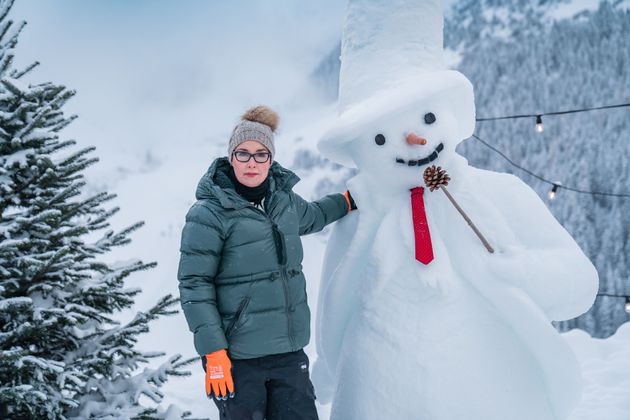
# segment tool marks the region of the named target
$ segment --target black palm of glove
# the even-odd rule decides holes
[[[350,204],[350,209],[352,210],[356,210],[358,209],[355,202],[352,197],[349,190],[347,190],[345,194]]]

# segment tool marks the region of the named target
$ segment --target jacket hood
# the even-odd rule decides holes
[[[198,183],[195,195],[197,199],[203,199],[214,198],[218,199],[222,206],[226,208],[241,208],[250,204],[236,192],[234,186],[227,173],[230,169],[231,165],[227,156],[215,158],[207,171],[201,178]],[[270,194],[277,190],[283,190],[290,191],[292,188],[300,179],[295,173],[283,167],[275,160],[271,165],[268,173]]]

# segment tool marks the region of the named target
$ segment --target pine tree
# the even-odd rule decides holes
[[[177,299],[170,295],[165,296],[146,313],[141,312],[129,323],[122,325],[114,319],[115,314],[132,306],[139,289],[125,288],[124,280],[131,273],[156,267],[156,262],[146,263],[138,260],[119,264],[107,264],[98,260],[98,256],[130,242],[129,235],[143,225],[141,221],[116,233],[110,228],[100,235],[94,234],[109,227],[108,219],[120,209],[116,207],[107,210],[104,205],[116,195],[103,192],[90,196],[81,195],[86,184],[82,171],[99,159],[87,156],[96,148],[88,147],[74,151],[75,140],[59,140],[59,132],[77,117],[65,116],[61,108],[76,93],[72,90],[50,82],[35,84],[26,83],[23,78],[37,66],[37,62],[20,71],[12,67],[13,51],[25,22],[15,25],[7,17],[14,0],[0,0],[0,418],[159,418],[188,417],[189,413],[172,406],[165,412],[158,407],[145,406],[139,399],[143,395],[158,404],[163,396],[159,388],[170,376],[190,375],[182,368],[198,359],[181,360],[180,354],[171,357],[156,369],[138,369],[151,358],[163,356],[162,352],[146,353],[134,348],[139,334],[148,331],[148,324],[159,317],[176,313]],[[61,157],[62,148],[70,151]]]

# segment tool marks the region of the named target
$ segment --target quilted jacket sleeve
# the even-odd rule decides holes
[[[180,258],[178,269],[180,300],[190,331],[194,333],[194,345],[198,354],[202,356],[220,349],[229,347],[221,326],[221,317],[217,309],[215,285],[214,280],[219,266],[224,239],[224,235],[219,220],[213,212],[202,203],[198,202],[191,207],[186,216],[186,221],[181,235]]]
[[[331,194],[312,202],[308,202],[296,193],[291,190],[292,201],[294,202],[299,220],[299,234],[304,235],[319,232],[327,225],[345,216],[349,211],[348,204],[343,194]]]

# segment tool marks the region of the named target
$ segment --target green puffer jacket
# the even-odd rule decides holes
[[[300,236],[321,231],[326,225],[339,219],[348,213],[348,205],[343,194],[332,194],[310,203],[291,190],[300,178],[274,161],[269,169],[270,187],[264,202],[266,212],[255,207],[236,192],[227,174],[231,165],[227,157],[216,158],[199,182],[196,192],[197,201],[186,214],[186,222],[182,232],[178,275],[181,303],[189,328],[194,334],[194,345],[200,356],[227,347],[230,358],[245,359],[300,350],[310,341],[310,312],[307,302],[305,279],[302,270],[303,251]]]

